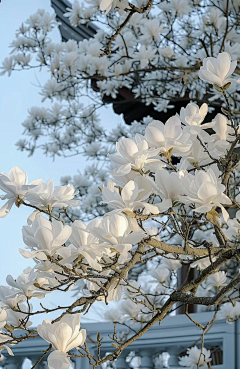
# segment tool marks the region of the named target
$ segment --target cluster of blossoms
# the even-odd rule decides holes
[[[98,191],[102,202],[110,209],[100,218],[96,218],[85,224],[80,219],[72,220],[68,212],[71,207],[81,207],[73,186],[68,184],[55,188],[52,179],[44,183],[39,179],[29,183],[26,173],[19,167],[12,168],[8,174],[0,172],[0,188],[4,193],[0,198],[5,201],[0,211],[0,217],[7,216],[14,204],[18,207],[26,206],[33,209],[22,231],[25,249],[19,249],[22,257],[33,259],[35,265],[26,269],[15,279],[11,276],[6,277],[7,286],[0,286],[1,310],[0,314],[1,328],[0,337],[1,349],[19,342],[14,333],[19,329],[25,330],[27,337],[40,336],[49,343],[54,350],[48,357],[48,364],[51,369],[68,368],[70,364],[71,350],[76,349],[80,358],[85,352],[94,368],[107,361],[108,357],[93,359],[87,351],[85,330],[80,330],[80,312],[87,311],[97,300],[107,304],[112,301],[118,303],[118,309],[107,309],[105,318],[115,323],[140,324],[143,329],[159,321],[175,309],[175,303],[210,305],[223,305],[218,316],[224,318],[229,322],[236,320],[240,314],[238,286],[240,282],[239,276],[230,276],[223,266],[231,260],[239,257],[240,212],[235,210],[240,208],[239,158],[238,151],[240,137],[239,128],[230,109],[216,115],[211,122],[204,122],[208,109],[207,103],[200,106],[190,103],[164,124],[157,120],[150,121],[142,135],[137,133],[134,138],[123,137],[116,142],[116,153],[108,154],[111,165],[111,179],[105,184],[99,183]],[[32,330],[31,316],[38,313],[28,301],[33,298],[42,299],[55,290],[70,291],[73,287],[81,297],[67,308],[60,307],[48,311],[64,310],[60,317],[53,321],[45,320],[38,326],[37,331]],[[207,59],[201,69],[199,76],[215,86],[225,97],[229,108],[226,91],[229,87],[236,63],[230,61],[228,53],[220,53],[217,59]],[[191,367],[199,363],[202,367],[210,362],[210,351],[195,347],[188,350],[187,355],[180,358],[179,365]],[[179,270],[183,264],[195,269],[198,276],[196,280],[179,288]],[[144,264],[144,270],[134,279],[132,272],[137,264]],[[178,163],[173,164],[174,157]]]
[[[49,156],[76,154],[82,153],[91,159],[105,160],[107,152],[114,152],[114,143],[122,136],[131,137],[138,133],[142,134],[143,127],[150,122],[147,117],[142,122],[132,122],[130,129],[123,124],[119,124],[109,132],[101,124],[96,111],[104,105],[114,103],[118,110],[125,98],[126,103],[140,101],[148,107],[152,106],[155,112],[170,112],[176,101],[193,101],[200,105],[206,101],[211,101],[212,107],[218,110],[226,105],[223,95],[215,88],[203,82],[207,80],[220,87],[229,82],[230,75],[236,67],[235,61],[228,70],[229,58],[225,53],[226,70],[219,70],[208,58],[215,58],[219,53],[226,52],[236,61],[239,57],[239,0],[171,0],[154,2],[149,13],[141,10],[150,8],[147,0],[137,0],[132,3],[126,1],[92,0],[82,4],[75,0],[65,15],[73,27],[88,24],[95,33],[89,40],[54,43],[51,39],[51,31],[59,26],[54,16],[41,9],[27,19],[18,30],[12,44],[12,54],[3,61],[2,72],[10,75],[13,70],[27,69],[38,66],[49,69],[50,78],[40,91],[44,99],[51,99],[54,103],[51,108],[33,107],[29,110],[29,115],[23,124],[26,137],[17,142],[19,150],[26,150],[31,154],[39,147]],[[76,216],[86,214],[88,210],[101,216],[107,208],[101,208],[97,191],[97,179],[80,187],[84,208]],[[229,90],[229,103],[234,111],[239,112],[239,84],[233,81]],[[91,98],[84,108],[81,100],[87,94]],[[114,37],[110,46],[108,36],[121,29],[120,33]],[[205,58],[203,69],[199,81],[198,72],[201,62]],[[74,183],[74,179],[65,176],[64,180]],[[123,23],[130,14],[129,21],[122,27]],[[92,166],[86,176],[92,175]],[[240,73],[238,67],[234,73]]]

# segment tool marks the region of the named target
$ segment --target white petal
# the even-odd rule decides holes
[[[48,368],[51,369],[67,369],[70,367],[71,363],[70,359],[68,358],[67,354],[57,350],[54,351],[49,354],[48,359]]]
[[[11,199],[10,199],[4,204],[0,210],[0,218],[3,218],[7,216],[16,200],[17,199],[13,198]]]

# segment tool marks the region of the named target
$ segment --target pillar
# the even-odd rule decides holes
[[[153,369],[154,367],[154,365],[152,357],[153,354],[152,351],[148,350],[142,350],[140,351],[141,357],[141,368],[144,369]]]
[[[23,361],[24,361],[25,357],[15,356],[5,356],[5,359],[3,363],[0,363],[3,368],[6,369],[21,369]]]
[[[42,358],[41,362],[37,365],[35,369],[48,369],[47,360],[47,355],[46,355]],[[39,360],[42,355],[40,354],[41,355],[28,356],[28,359],[31,360],[33,366],[38,360]]]
[[[90,366],[88,358],[84,357],[85,358],[70,358],[71,360],[74,364],[74,369],[90,369],[93,367],[91,366]]]
[[[126,362],[126,358],[128,354],[128,351],[127,354],[124,350],[118,358],[116,362],[116,368],[119,369],[125,369],[129,366],[128,365]]]
[[[167,351],[168,352],[170,356],[169,359],[168,364],[171,368],[171,366],[178,368],[179,366],[179,348],[177,347],[169,347]]]

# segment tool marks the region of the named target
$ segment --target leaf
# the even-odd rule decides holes
[[[114,343],[110,344],[115,348],[119,349],[118,348],[118,345]]]
[[[127,210],[123,211],[122,213],[130,217],[131,218],[135,218],[136,216],[134,212]]]
[[[220,218],[220,216],[218,212],[213,209],[211,210],[208,212],[207,212],[206,216],[207,220],[209,220],[212,224],[216,225],[217,219],[216,221],[216,217]]]
[[[223,86],[223,90],[225,91],[231,86],[231,82],[228,82],[227,84]]]
[[[168,159],[167,160],[171,158],[173,152],[173,148],[170,148],[164,155],[163,154],[164,158]]]
[[[223,93],[223,88],[222,88],[219,86],[215,84],[213,85],[216,90],[221,93]]]

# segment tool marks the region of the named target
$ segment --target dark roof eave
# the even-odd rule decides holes
[[[62,40],[66,42],[70,39],[73,39],[77,41],[81,41],[84,39],[88,39],[92,37],[96,34],[98,28],[93,24],[91,23],[88,25],[80,25],[76,27],[73,27],[70,23],[69,19],[65,17],[64,18],[64,13],[66,13],[67,12],[66,7],[71,7],[71,3],[67,0],[51,0],[51,4],[55,11],[57,16],[57,20],[62,24],[59,25],[59,29],[62,37]]]

